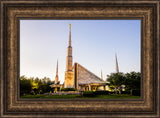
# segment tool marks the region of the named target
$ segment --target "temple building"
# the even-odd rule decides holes
[[[81,65],[77,63],[74,63],[74,65],[72,65],[73,63],[72,51],[71,38],[71,24],[69,24],[69,38],[67,50],[66,63],[65,80],[63,84],[57,84],[58,80],[58,60],[57,63],[57,67],[56,71],[55,84],[50,85],[53,89],[54,87],[56,92],[62,88],[77,88],[78,91],[84,91],[97,90],[101,90],[103,87],[103,90],[106,90],[106,83],[103,79],[102,74],[102,70],[101,73],[101,78],[100,78],[93,73],[91,72]]]

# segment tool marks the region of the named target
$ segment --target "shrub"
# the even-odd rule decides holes
[[[132,91],[132,95],[135,96],[140,96],[140,90],[138,89],[133,89]]]
[[[84,97],[95,97],[96,96],[95,92],[91,91],[84,91],[83,94]]]
[[[115,92],[113,92],[109,91],[109,94],[115,94]]]
[[[62,88],[61,91],[77,91],[77,89],[75,88]]]
[[[131,94],[131,92],[129,91],[121,91],[121,94]]]
[[[98,95],[109,95],[109,91],[95,91],[95,94]]]

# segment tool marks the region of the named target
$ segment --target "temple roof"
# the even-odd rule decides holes
[[[75,63],[74,66],[78,66],[76,68],[76,74],[77,72],[76,77],[79,85],[88,84],[103,84],[107,83],[104,81],[99,77],[85,68],[79,64],[77,63]]]

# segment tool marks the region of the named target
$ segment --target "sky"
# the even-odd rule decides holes
[[[140,50],[141,41],[140,43],[141,33],[141,25],[140,20],[20,20],[20,76],[24,75],[27,77],[40,77],[38,78],[48,77],[52,80],[55,80],[57,59],[58,59],[58,63],[59,79],[61,83],[63,83],[65,74],[66,62],[67,50],[69,34],[69,22],[71,25],[71,32],[72,48],[73,64],[76,62],[101,78],[101,70],[103,75],[103,79],[106,80],[107,75],[111,73],[116,72],[115,57],[115,52],[117,55],[118,63],[119,67],[119,71],[125,73],[133,71],[140,72]]]

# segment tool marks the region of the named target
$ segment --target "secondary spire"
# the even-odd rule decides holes
[[[58,58],[57,60],[57,65],[56,72],[56,76],[58,76]]]
[[[102,71],[101,69],[101,78],[103,81],[103,76]]]
[[[58,58],[57,60],[57,64],[56,73],[55,80],[55,84],[59,83],[58,82]]]
[[[119,73],[119,70],[117,58],[117,54],[115,54],[116,66],[116,72]]]

